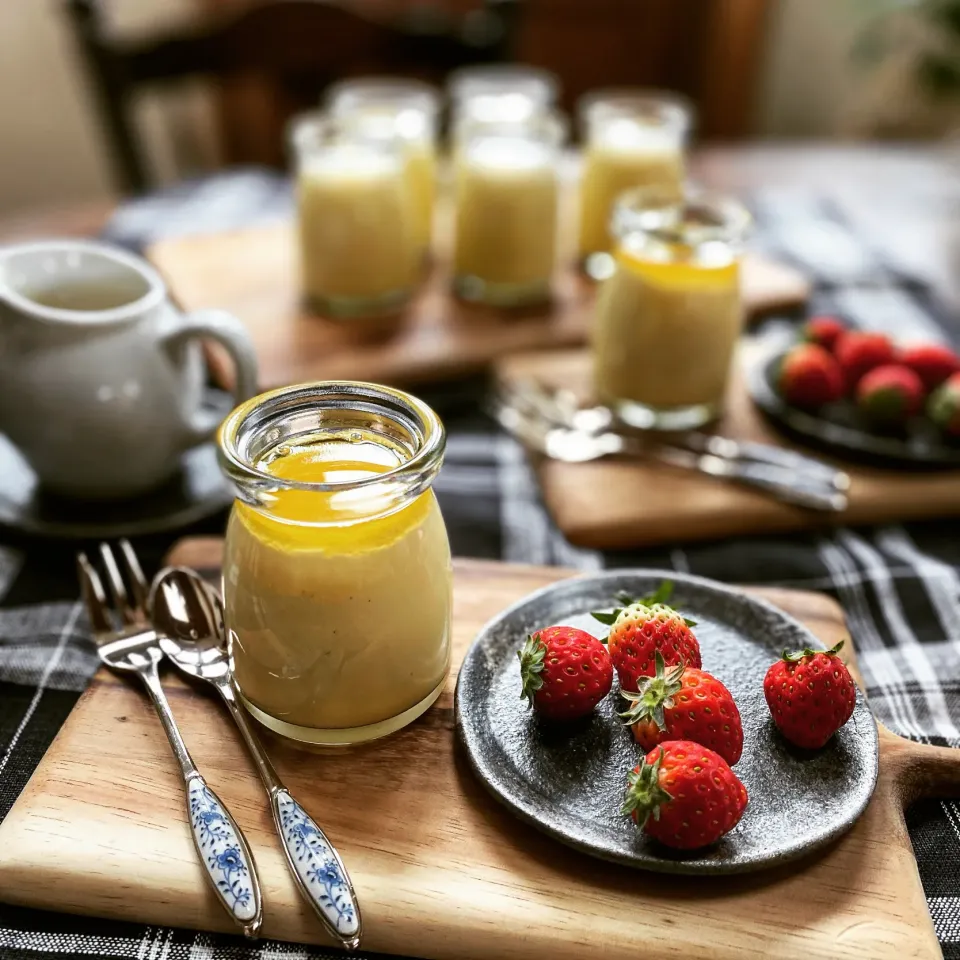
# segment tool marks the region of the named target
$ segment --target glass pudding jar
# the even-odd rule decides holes
[[[561,145],[566,133],[566,124],[556,112],[540,114],[521,123],[472,122],[463,129],[456,159],[456,204],[454,250],[454,287],[463,299],[499,306],[518,306],[546,301],[550,298],[552,276],[557,256],[558,172]]]
[[[691,111],[680,97],[625,90],[609,90],[588,95],[579,102],[580,123],[585,146],[580,194],[579,254],[587,272],[596,279],[602,279],[612,272],[612,260],[609,254],[615,244],[609,226],[616,198],[630,188],[645,186],[656,187],[680,195],[684,178],[684,145],[691,123]]]
[[[295,157],[297,209],[303,296],[311,310],[334,317],[374,316],[394,312],[406,304],[418,279],[420,256],[414,203],[406,173],[402,144],[395,138],[366,137],[319,113],[296,119],[292,126],[290,140]]]
[[[219,464],[238,492],[226,535],[223,581],[226,622],[237,688],[253,716],[275,733],[307,744],[351,744],[393,733],[419,716],[438,698],[447,677],[451,651],[451,558],[445,526],[431,484],[441,465],[446,437],[440,420],[425,403],[400,391],[364,382],[317,382],[286,387],[260,395],[236,408],[222,424],[219,436]]]
[[[438,91],[426,83],[410,79],[386,77],[369,77],[343,81],[333,86],[326,97],[330,112],[349,128],[356,129],[362,136],[399,139],[404,157],[404,172],[414,204],[416,241],[423,257],[428,254],[432,236],[437,178],[437,121],[440,109],[440,96]]]
[[[616,205],[612,227],[619,241],[614,253],[615,271],[598,290],[593,338],[594,378],[597,397],[630,426],[647,429],[678,430],[695,428],[717,417],[721,411],[734,349],[741,331],[743,315],[740,292],[740,257],[750,218],[745,208],[735,200],[688,188],[679,202],[670,191],[642,188],[625,194]]]

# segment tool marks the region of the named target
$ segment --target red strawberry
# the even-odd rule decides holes
[[[664,582],[653,596],[637,601],[625,595],[618,598],[625,606],[610,613],[593,613],[594,618],[612,626],[606,641],[613,664],[617,671],[622,690],[632,692],[637,690],[638,677],[653,676],[655,672],[655,655],[659,650],[666,665],[684,664],[699,668],[702,664],[699,643],[690,628],[695,622],[685,618],[665,602],[672,594],[672,583]]]
[[[831,352],[835,349],[836,344],[847,328],[837,317],[828,315],[819,315],[811,318],[803,325],[803,339],[816,344]]]
[[[894,348],[889,338],[880,333],[849,331],[842,336],[835,347],[835,355],[842,371],[846,392],[853,392],[859,381],[870,370],[896,361]]]
[[[819,749],[851,718],[855,703],[855,685],[846,666],[837,655],[843,645],[843,640],[828,651],[803,650],[797,653],[784,652],[782,659],[771,665],[764,679],[764,693],[775,724],[787,740],[802,748]]]
[[[946,433],[951,436],[960,437],[960,373],[955,373],[940,386],[930,397],[927,406],[928,416]]]
[[[897,364],[890,364],[872,369],[862,377],[856,389],[857,406],[867,419],[876,424],[889,426],[902,423],[919,411],[923,404],[924,388],[919,376],[910,368]]]
[[[625,692],[624,696],[631,706],[621,715],[631,727],[635,739],[646,752],[665,740],[691,740],[715,751],[731,766],[742,757],[743,735],[739,711],[733,697],[721,681],[702,670],[678,664],[666,670],[662,655],[658,650],[655,654],[656,672],[654,677],[640,678],[637,693]]]
[[[612,686],[613,666],[604,644],[584,631],[567,626],[552,626],[528,637],[518,654],[521,666],[522,693],[536,710],[548,719],[569,720],[585,716],[606,696]]]
[[[960,370],[960,357],[944,345],[929,343],[903,348],[900,354],[900,362],[915,372],[921,380],[926,391],[931,391]]]
[[[797,345],[787,352],[782,359],[778,377],[778,386],[781,394],[788,403],[799,407],[814,408],[839,399],[843,394],[843,382],[840,369],[832,355],[822,347],[811,343]]]
[[[748,802],[747,790],[724,759],[712,750],[691,740],[666,741],[651,750],[629,775],[622,812],[631,816],[646,833],[668,846],[679,849],[692,849],[711,844],[734,828],[739,821]]]

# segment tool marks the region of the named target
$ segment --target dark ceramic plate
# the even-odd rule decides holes
[[[228,507],[233,496],[218,467],[215,446],[210,443],[193,448],[182,455],[179,471],[171,480],[148,494],[130,499],[106,502],[78,501],[50,494],[39,486],[36,476],[20,454],[4,436],[0,435],[0,524],[34,535],[73,539],[131,537],[178,529],[205,518]],[[208,390],[205,405],[227,414],[231,406],[230,396],[216,390]]]
[[[748,385],[752,398],[762,412],[786,433],[847,458],[866,459],[879,465],[935,468],[944,467],[960,467],[960,445],[946,442],[934,424],[924,417],[913,418],[902,430],[895,433],[880,433],[870,429],[860,416],[854,403],[845,400],[827,406],[816,412],[809,412],[790,406],[781,398],[774,385],[777,367],[783,351],[778,350],[752,366],[748,373]]]
[[[853,718],[820,752],[797,751],[783,740],[771,722],[762,691],[764,673],[784,648],[822,647],[802,625],[775,607],[709,580],[656,571],[621,571],[564,581],[530,595],[486,625],[468,652],[460,672],[456,695],[457,729],[475,772],[492,794],[525,820],[582,852],[638,868],[679,874],[730,874],[757,870],[790,861],[822,848],[850,828],[865,807],[874,789],[878,768],[878,736],[875,722],[859,691]],[[734,769],[747,787],[750,802],[738,826],[715,845],[686,853],[673,852],[641,833],[629,818],[619,814],[627,774],[643,753],[615,716],[620,703],[617,685],[592,716],[567,726],[545,724],[521,701],[517,650],[530,631],[551,624],[571,624],[601,637],[607,629],[590,617],[587,611],[612,608],[618,592],[639,596],[652,593],[664,578],[675,582],[673,603],[696,622],[705,668],[726,683],[741,709],[745,740],[743,756]]]

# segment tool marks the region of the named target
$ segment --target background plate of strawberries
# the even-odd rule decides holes
[[[837,317],[821,316],[810,319],[800,331],[800,340],[788,348],[776,347],[750,371],[749,392],[760,409],[786,432],[838,453],[896,466],[960,466],[960,355],[948,347],[934,343],[896,344],[883,334],[849,329]]]
[[[660,571],[617,571],[563,581],[531,595],[487,623],[468,652],[459,675],[456,696],[457,731],[475,774],[494,796],[531,825],[590,855],[643,869],[680,874],[730,874],[763,869],[808,855],[845,832],[863,811],[873,791],[878,771],[878,728],[862,696],[830,651],[787,661],[780,654],[821,646],[801,624],[771,605],[717,582]],[[793,734],[782,715],[773,723],[773,692],[806,682],[821,691],[831,676],[842,681],[833,716],[802,718],[806,729],[818,726],[817,748],[797,748],[784,734]],[[556,682],[575,668],[584,675],[569,704],[558,702]],[[593,638],[608,638],[613,672]],[[642,723],[625,725],[642,710],[641,697],[651,700]],[[637,821],[651,802],[659,815]],[[624,607],[627,597],[645,599]]]

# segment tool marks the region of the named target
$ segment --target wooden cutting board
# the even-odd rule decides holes
[[[960,515],[960,471],[901,471],[835,462],[850,474],[849,508],[841,514],[824,514],[786,505],[753,490],[676,467],[649,461],[607,459],[577,465],[534,457],[545,503],[559,528],[574,544],[602,550],[741,535],[813,528],[832,524],[863,524]],[[592,402],[590,355],[585,349],[529,353],[503,359],[496,366],[496,376],[504,381],[532,378],[552,388],[570,388],[586,403]],[[716,430],[725,436],[791,446],[761,415],[749,397],[741,370],[756,356],[757,344],[744,342],[727,401],[727,411]]]
[[[442,379],[486,368],[494,359],[524,350],[584,343],[592,318],[595,287],[571,266],[557,272],[553,304],[509,312],[463,303],[450,295],[449,231],[439,230],[437,261],[405,314],[391,324],[333,321],[310,315],[300,307],[294,229],[290,222],[226,233],[189,236],[164,240],[147,249],[147,256],[164,276],[175,298],[185,310],[215,307],[226,309],[241,319],[251,334],[260,366],[261,387],[269,388],[312,379],[350,379],[407,384]],[[754,255],[744,266],[744,296],[751,313],[793,308],[805,302],[810,290],[806,279],[794,269]],[[214,373],[226,386],[232,382],[232,369],[222,351],[210,350]],[[439,212],[440,225],[449,219],[448,211]]]
[[[365,913],[365,949],[442,960],[575,960],[602,955],[605,960],[636,960],[640,943],[645,957],[732,960],[754,957],[895,960],[940,957],[903,819],[904,806],[918,796],[960,792],[960,752],[912,744],[881,728],[881,766],[876,792],[860,822],[828,852],[798,866],[738,878],[682,878],[640,873],[589,858],[532,831],[496,803],[473,777],[455,744],[453,721],[454,671],[438,704],[408,729],[361,750],[319,755],[299,752],[273,741],[269,747],[282,776],[339,847],[351,871]],[[152,709],[139,690],[106,671],[91,684],[0,829],[0,898],[12,903],[144,922],[213,930],[230,929],[195,862],[174,762]],[[260,867],[265,903],[264,936],[322,944],[325,934],[299,899],[285,869],[253,769],[219,704],[168,675],[164,684],[195,760],[246,830]],[[455,566],[454,661],[456,665],[485,620],[532,590],[572,574],[567,570],[460,561]],[[784,590],[755,590],[805,622],[827,646],[846,634],[842,610],[827,596]],[[188,541],[175,550],[174,561],[213,571],[220,563],[221,541]]]

